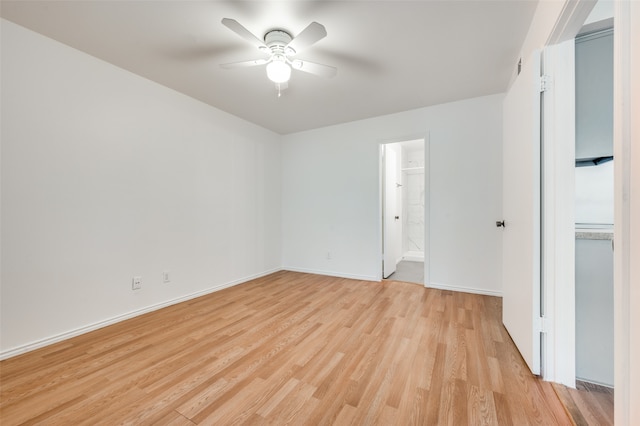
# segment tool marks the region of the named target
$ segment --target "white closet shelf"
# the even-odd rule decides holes
[[[420,170],[424,170],[424,167],[411,167],[409,168],[401,168],[401,171],[405,171]]]

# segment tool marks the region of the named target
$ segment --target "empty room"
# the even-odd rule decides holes
[[[640,54],[640,2],[580,0],[253,1],[1,0],[0,292],[0,424],[5,425],[155,424],[206,425],[246,424],[405,425],[640,424],[640,336],[640,227],[638,126]]]

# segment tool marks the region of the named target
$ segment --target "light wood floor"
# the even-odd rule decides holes
[[[389,425],[572,424],[550,383],[543,382],[531,375],[502,325],[500,298],[423,288],[419,285],[389,281],[378,283],[282,272],[173,306],[1,362],[1,402],[0,423],[5,426],[20,424],[74,425],[117,424],[225,425],[230,424]]]

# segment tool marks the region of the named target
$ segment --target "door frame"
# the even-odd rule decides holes
[[[638,424],[640,420],[640,409],[637,403],[640,398],[640,314],[637,308],[640,304],[640,264],[631,260],[640,258],[640,172],[637,167],[640,162],[640,124],[637,119],[637,112],[640,108],[640,85],[637,79],[631,77],[640,74],[640,46],[637,42],[640,32],[640,3],[628,1],[616,1],[614,7],[614,157],[618,158],[614,174],[614,346],[615,424],[625,425]]]
[[[542,166],[543,180],[543,204],[542,219],[544,223],[542,239],[543,245],[541,262],[544,266],[542,281],[544,288],[543,309],[546,314],[542,324],[545,345],[542,352],[543,379],[560,383],[575,388],[575,169],[575,73],[574,40],[595,5],[596,0],[567,0],[544,46],[543,72],[551,76],[550,88],[544,95],[543,160]]]
[[[635,42],[640,34],[640,4],[627,1],[615,1],[614,9],[614,155],[617,159],[614,175],[614,327],[614,353],[615,373],[614,420],[616,424],[634,424],[640,422],[640,409],[631,403],[640,397],[640,369],[637,361],[640,357],[640,315],[635,307],[640,303],[640,290],[630,285],[640,279],[640,264],[630,261],[640,255],[640,178],[638,170],[632,170],[632,164],[640,164],[640,150],[631,148],[640,139],[640,124],[632,118],[632,110],[640,108],[640,86],[631,76],[640,73],[640,46]],[[545,45],[551,46],[574,38],[595,4],[595,0],[566,0],[565,5]],[[567,357],[567,341],[545,353],[546,361],[560,360]],[[545,379],[555,381],[565,380],[571,372],[575,378],[575,367],[569,372],[567,365],[557,363],[554,377],[545,377]],[[555,294],[547,292],[556,309],[562,309],[565,303],[576,303],[568,299],[568,291]],[[561,209],[556,205],[547,205],[547,212],[563,219]],[[561,342],[559,334],[567,331],[559,322],[553,325],[557,341]],[[569,284],[575,292],[575,280]],[[561,259],[556,256],[555,260],[559,266]],[[558,115],[560,110],[556,104],[555,110]],[[573,197],[567,191],[564,196]]]
[[[424,287],[430,287],[430,272],[431,268],[430,255],[431,248],[430,239],[430,144],[430,132],[426,131],[425,133],[413,134],[387,139],[382,139],[378,140],[378,157],[379,161],[378,174],[378,235],[380,259],[380,266],[377,273],[377,280],[382,282],[383,278],[384,245],[383,240],[384,225],[383,218],[383,187],[384,183],[383,179],[384,175],[383,170],[384,169],[383,146],[389,144],[405,142],[420,139],[424,141],[425,187],[424,228]]]
[[[546,47],[543,51],[543,73],[551,77],[551,83],[543,98],[544,122],[543,132],[542,191],[543,202],[542,220],[544,224],[542,228],[542,281],[544,288],[543,308],[544,314],[543,327],[545,347],[542,352],[543,378],[575,388],[575,201],[575,73],[574,38]]]

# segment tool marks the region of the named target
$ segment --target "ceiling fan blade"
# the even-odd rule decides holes
[[[316,75],[328,78],[334,77],[337,73],[337,68],[330,66],[307,61],[299,60],[292,60],[291,63],[294,69],[302,71]]]
[[[223,18],[221,22],[224,25],[235,33],[255,46],[260,49],[268,49],[263,40],[257,37],[234,19],[227,18]]]
[[[285,50],[286,52],[286,48],[290,48],[297,53],[312,45],[323,38],[326,37],[327,33],[325,27],[317,22],[312,22],[286,46]]]
[[[227,69],[243,68],[267,64],[270,61],[266,59],[256,59],[254,60],[253,60],[237,62],[230,63],[220,64],[220,67]]]

